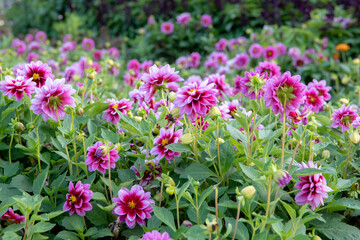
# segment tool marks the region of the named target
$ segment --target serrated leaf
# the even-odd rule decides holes
[[[166,208],[153,206],[154,214],[158,219],[168,226],[175,232],[176,230],[174,219],[174,217],[172,213],[168,210]]]

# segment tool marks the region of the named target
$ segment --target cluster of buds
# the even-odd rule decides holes
[[[159,180],[164,183],[164,184],[166,188],[166,193],[170,194],[168,195],[172,195],[177,192],[176,186],[174,181],[169,175],[165,174],[161,174],[161,178]]]

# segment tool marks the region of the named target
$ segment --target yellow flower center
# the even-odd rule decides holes
[[[77,201],[77,198],[73,195],[72,194],[69,198],[69,200],[73,203]]]
[[[314,102],[315,100],[314,96],[313,98],[312,96],[310,99],[311,102]]]
[[[196,89],[190,89],[190,93],[195,93],[196,91]]]
[[[114,104],[112,107],[113,109],[117,109],[118,108],[118,104]]]
[[[39,74],[38,73],[34,73],[33,76],[33,80],[37,80],[39,78]]]
[[[128,207],[132,209],[134,209],[136,205],[134,202],[135,201],[132,201],[128,203]]]
[[[164,140],[163,138],[161,142],[162,146],[163,146],[167,145],[169,141],[168,142],[168,138],[164,138]]]

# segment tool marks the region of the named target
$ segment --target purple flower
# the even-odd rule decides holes
[[[331,94],[330,96],[329,92],[332,88],[330,86],[326,86],[326,80],[317,81],[316,79],[313,79],[313,82],[310,82],[308,85],[309,88],[313,87],[319,92],[319,96],[321,96],[323,97],[325,101],[329,101],[331,98]]]
[[[267,74],[268,73],[264,72],[263,73],[250,71],[251,72],[245,72],[244,76],[241,80],[241,90],[242,92],[245,96],[255,100],[255,98],[259,99],[263,96],[264,92],[263,88],[266,82],[267,78]]]
[[[109,102],[110,103],[107,110],[104,111],[104,115],[103,118],[106,119],[107,122],[111,122],[114,124],[118,123],[120,119],[120,115],[118,114],[116,110],[117,110],[126,115],[129,110],[133,109],[132,104],[132,102],[128,99],[123,99],[119,101],[117,101],[113,99],[106,99],[105,102]]]
[[[188,58],[184,56],[179,57],[176,61],[176,65],[178,66],[181,66],[183,68],[188,68],[189,64],[188,62]]]
[[[248,66],[249,62],[249,58],[247,54],[245,53],[240,53],[242,54],[238,54],[234,57],[232,65],[233,67],[240,70],[244,69]]]
[[[272,46],[269,46],[265,48],[263,52],[263,56],[265,59],[270,61],[271,60],[275,59],[277,56],[277,52],[276,48]]]
[[[299,205],[309,204],[314,212],[315,208],[321,204],[324,205],[323,198],[328,198],[327,192],[331,192],[333,190],[326,185],[326,179],[320,174],[315,174],[308,176],[298,176],[302,180],[296,183],[294,187],[301,190],[295,197],[296,203]],[[308,164],[304,163],[298,165],[299,167],[298,169],[308,168],[312,168],[321,169],[321,167],[317,167],[317,164],[315,164],[311,161],[309,161]]]
[[[120,57],[119,56],[119,52],[117,48],[113,47],[111,48],[109,48],[108,51],[109,56],[110,56],[115,59],[116,58]]]
[[[166,232],[165,232],[162,234],[156,230],[151,231],[153,232],[147,232],[142,236],[143,237],[137,240],[172,240],[174,239],[170,238],[168,233]]]
[[[283,43],[279,43],[276,45],[276,49],[279,56],[281,56],[285,55],[287,51],[286,47]]]
[[[301,76],[297,75],[291,76],[291,72],[286,72],[279,77],[280,78],[274,77],[268,79],[264,87],[264,93],[263,97],[267,107],[271,107],[275,115],[279,113],[283,114],[285,106],[285,112],[287,113],[291,111],[297,110],[304,101],[304,97],[305,85],[300,82]]]
[[[41,43],[45,43],[47,39],[47,36],[45,32],[39,31],[41,32],[37,32],[35,36],[36,41],[40,42]]]
[[[153,160],[160,161],[164,156],[169,163],[171,163],[171,160],[176,156],[180,156],[181,154],[182,153],[172,151],[172,150],[166,148],[167,145],[174,143],[178,143],[182,135],[183,128],[174,132],[174,126],[173,126],[167,130],[164,129],[166,128],[162,128],[161,127],[159,136],[154,139],[154,143],[155,147],[151,149],[150,153],[153,155],[158,155]]]
[[[172,33],[173,33],[174,29],[174,24],[170,22],[165,22],[161,24],[161,30],[164,34],[168,35]]]
[[[203,16],[202,14],[201,21],[201,25],[206,28],[208,28],[212,23],[212,17],[210,15],[204,14]]]
[[[216,50],[219,51],[225,51],[226,49],[227,44],[227,40],[223,38],[221,38],[216,44]]]
[[[40,58],[40,57],[37,53],[33,52],[30,52],[26,58],[26,61],[29,63],[34,61],[38,61]]]
[[[65,84],[65,78],[52,80],[51,78],[48,78],[45,83],[45,85],[40,88],[35,88],[36,95],[31,101],[30,109],[36,114],[41,114],[44,120],[47,121],[49,117],[56,121],[65,117],[65,106],[75,107],[75,99],[71,96],[76,92],[71,85]]]
[[[119,190],[117,198],[113,198],[112,201],[117,204],[113,210],[114,214],[118,215],[119,221],[124,222],[125,220],[126,225],[130,228],[134,228],[136,224],[139,224],[140,226],[145,225],[145,219],[150,219],[153,211],[152,205],[156,203],[150,199],[152,193],[148,192],[145,192],[142,187],[138,185],[134,185],[130,190],[123,188]]]
[[[294,47],[290,48],[288,51],[288,55],[293,58],[295,57],[299,57],[301,56],[301,52],[298,48]]]
[[[349,127],[354,121],[358,116],[358,115],[354,109],[349,105],[350,106],[345,106],[344,103],[341,107],[341,108],[334,110],[331,120],[334,122],[331,125],[331,127],[336,128],[339,126],[341,127],[342,132],[344,132],[349,129]]]
[[[115,168],[115,163],[118,161],[119,157],[118,152],[114,146],[113,150],[108,148],[112,145],[109,142],[108,146],[107,146],[100,141],[99,141],[94,144],[94,146],[88,147],[87,152],[87,157],[85,161],[85,163],[88,167],[90,172],[96,171],[96,170],[103,174],[105,173],[108,168],[109,170],[109,164],[111,168]],[[109,161],[109,156],[110,158],[110,164]]]
[[[292,178],[291,176],[287,171],[283,170],[278,170],[274,175],[274,181],[282,188],[286,186],[290,181]]]
[[[7,212],[5,213],[0,218],[0,219],[4,219],[5,220],[9,223],[13,223],[20,224],[20,223],[25,221],[25,217],[24,216],[20,216],[19,214],[14,213],[13,209],[10,207],[9,207]]]
[[[272,62],[271,62],[263,61],[265,62],[260,62],[258,67],[256,67],[254,71],[264,73],[262,72],[267,72],[268,78],[275,77],[280,77],[281,73],[281,68],[276,63]]]
[[[186,25],[190,21],[191,17],[190,13],[184,13],[180,14],[180,15],[176,17],[177,21],[178,24],[182,25]]]
[[[201,55],[197,52],[193,52],[193,54],[192,52],[190,56],[189,63],[190,67],[195,68],[197,68],[200,64]]]
[[[214,83],[215,84],[214,87],[217,91],[218,89],[216,96],[220,96],[221,99],[224,99],[224,94],[225,96],[230,94],[230,86],[225,80],[225,75],[215,74],[211,74],[204,80],[208,80],[209,85],[210,84]]]
[[[180,108],[179,114],[181,115],[185,113],[187,114],[189,118],[193,121],[196,119],[196,115],[205,116],[210,108],[215,105],[218,101],[216,97],[218,91],[215,87],[215,83],[208,83],[208,80],[202,81],[197,79],[192,82],[186,85],[179,89],[179,90],[176,94],[176,98],[174,102],[175,107]]]
[[[23,76],[27,79],[32,78],[32,81],[36,83],[36,87],[40,88],[40,87],[44,86],[44,85],[48,78],[53,79],[55,77],[52,73],[52,69],[48,65],[41,62],[42,61],[38,61],[36,62],[32,62],[28,64],[25,65],[25,70],[24,68]]]
[[[324,106],[324,101],[323,97],[319,95],[319,93],[316,88],[312,87],[308,87],[305,92],[305,107],[308,108],[312,111],[317,113],[322,110],[323,104]]]
[[[74,214],[75,211],[77,215],[81,216],[85,216],[85,211],[88,211],[92,210],[92,206],[90,203],[90,201],[93,195],[93,191],[89,190],[90,186],[90,184],[82,184],[81,181],[78,181],[75,186],[75,188],[72,182],[69,183],[69,192],[66,196],[66,200],[63,206],[63,210],[65,211],[69,211],[70,216]]]
[[[11,99],[14,95],[16,100],[17,101],[21,101],[23,97],[23,93],[24,93],[30,98],[31,98],[31,94],[35,92],[35,83],[34,81],[33,83],[31,78],[26,80],[23,76],[18,76],[14,79],[13,77],[9,76],[5,76],[4,80],[0,82],[0,89],[4,94],[5,97],[7,95]]]
[[[95,44],[94,40],[89,38],[85,38],[84,40],[83,38],[82,45],[83,49],[86,51],[90,51],[95,48]]]
[[[260,44],[256,43],[255,43],[251,45],[249,49],[249,53],[252,58],[256,59],[261,57],[262,56],[263,48]]]
[[[141,68],[141,65],[137,59],[132,59],[128,62],[127,66],[127,70],[131,70],[131,69],[136,73],[138,73]]]
[[[93,56],[94,60],[99,61],[102,59],[104,52],[103,50],[95,50],[93,54]]]

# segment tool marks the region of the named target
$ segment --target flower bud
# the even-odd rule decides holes
[[[241,190],[241,194],[243,195],[245,199],[249,199],[253,197],[255,195],[256,191],[257,190],[253,187],[255,186],[249,185],[251,186],[248,186],[244,188]]]
[[[166,193],[170,195],[173,195],[175,192],[175,187],[170,186],[166,188]]]
[[[80,116],[82,116],[84,113],[84,109],[80,107],[76,108],[76,114]]]
[[[168,94],[168,98],[170,102],[174,102],[175,98],[176,100],[175,94],[176,93],[172,91]]]
[[[66,108],[65,106],[65,111],[68,115],[69,114],[72,112],[72,108],[68,106]]]
[[[103,84],[103,80],[101,79],[102,78],[98,79],[97,83],[99,87],[100,86]]]
[[[223,144],[225,141],[221,138],[217,138],[216,143]]]
[[[22,132],[25,128],[24,124],[20,122],[16,122],[14,125],[14,128],[16,132]]]
[[[160,130],[160,126],[157,122],[157,125],[156,123],[153,129],[153,134],[158,135]]]
[[[322,240],[318,235],[314,235],[316,236],[313,236],[312,240]]]
[[[349,105],[349,100],[344,98],[341,98],[340,101],[341,104]]]
[[[105,45],[106,48],[108,48],[112,45],[111,44],[110,42],[106,42]]]
[[[152,197],[157,201],[159,202],[160,200],[160,196],[161,196],[160,193],[158,193],[154,195],[156,196]],[[162,197],[161,197],[161,200],[165,199]]]
[[[322,158],[326,159],[330,158],[330,154],[329,150],[323,150],[322,154]]]
[[[127,114],[129,117],[133,117],[133,115],[131,111],[129,110],[128,109]]]
[[[145,109],[142,109],[137,112],[140,117],[147,115],[147,113]]]
[[[95,79],[96,73],[97,72],[93,72],[87,75],[87,77],[88,79],[93,80]]]
[[[180,141],[181,143],[186,145],[187,144],[191,144],[194,140],[193,136],[189,133],[187,133],[183,135],[180,139]]]
[[[142,119],[143,118],[139,116],[135,116],[134,119],[137,123],[140,123]]]
[[[349,76],[345,75],[347,76],[345,76],[341,79],[341,83],[344,85],[348,84],[350,80],[351,80]]]
[[[114,65],[114,61],[112,59],[108,59],[107,62],[108,65],[113,66]]]
[[[358,58],[357,58],[353,60],[353,64],[356,65],[360,65],[360,59]]]
[[[115,147],[118,152],[120,152],[122,149],[122,147],[120,143],[116,143],[118,144],[115,144]]]
[[[286,186],[290,181],[292,177],[291,176],[286,170],[281,170],[281,169],[277,171],[276,172],[273,176],[274,177],[274,181],[282,188]]]
[[[192,223],[190,221],[186,220],[185,221],[184,219],[183,224],[188,227],[192,227]]]
[[[2,68],[0,64],[0,74],[2,74]]]
[[[170,113],[171,114],[173,118],[177,118],[181,115],[179,113],[180,109],[181,108],[173,108]]]
[[[350,139],[353,144],[357,144],[359,143],[360,137],[359,133],[356,131],[352,132],[350,135]]]
[[[218,107],[216,106],[214,106],[210,108],[209,113],[211,118],[214,119],[215,119],[221,116],[221,113]]]

